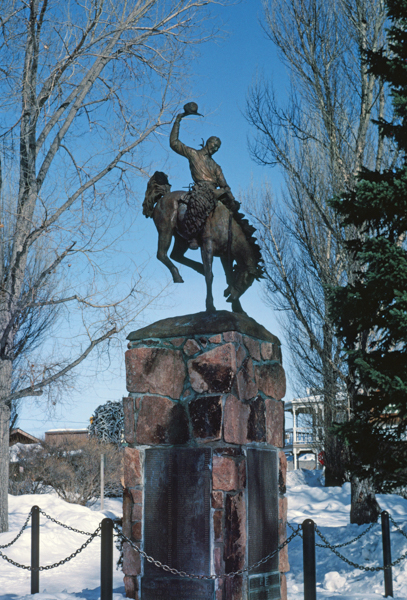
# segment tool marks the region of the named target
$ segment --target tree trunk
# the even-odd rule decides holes
[[[353,477],[351,483],[351,501],[350,522],[360,525],[364,524],[368,524],[376,521],[381,511],[381,509],[375,497],[375,493],[372,487],[371,481],[368,479],[361,480],[356,477]]]
[[[9,431],[10,409],[3,400],[9,395],[11,387],[12,365],[11,360],[0,360],[0,533],[8,531],[8,492],[9,470]]]
[[[0,407],[0,533],[8,531],[8,491],[9,469],[9,428],[10,408],[1,402]]]

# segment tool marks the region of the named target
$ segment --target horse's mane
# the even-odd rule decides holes
[[[166,174],[162,172],[156,171],[149,181],[147,185],[147,189],[145,195],[143,203],[143,213],[147,218],[153,216],[154,207],[158,200],[171,190],[171,187],[168,181],[168,178]]]
[[[253,252],[256,263],[256,266],[253,272],[254,277],[258,280],[265,277],[264,273],[264,269],[262,263],[264,262],[261,254],[261,250],[258,244],[257,239],[253,235],[256,230],[249,222],[245,217],[244,214],[236,211],[232,213],[234,218],[236,222],[240,227],[243,233]]]

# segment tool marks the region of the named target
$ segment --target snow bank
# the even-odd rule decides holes
[[[89,508],[67,503],[53,494],[9,496],[9,532],[0,534],[0,545],[4,545],[13,539],[23,524],[32,506],[37,505],[52,517],[63,523],[80,530],[91,533],[96,529],[104,517],[114,518],[122,516],[122,502],[118,499],[105,499],[105,511],[95,510],[96,506]],[[98,600],[100,596],[100,538],[96,538],[76,557],[64,565],[48,571],[40,572],[40,594],[35,595],[35,600]],[[87,537],[63,528],[40,515],[40,566],[51,564],[59,561],[72,553],[86,541]],[[17,568],[0,559],[0,600],[28,600],[33,598],[30,594],[30,572]],[[20,564],[30,565],[30,551],[31,527],[28,527],[16,543],[2,552]],[[113,582],[115,593],[114,600],[124,600],[123,573],[114,569]],[[114,561],[117,562],[120,553],[114,547]]]
[[[288,519],[293,525],[302,523],[306,518],[312,518],[322,533],[333,546],[352,540],[368,527],[349,524],[350,504],[350,484],[346,483],[341,487],[324,488],[322,471],[297,470],[289,473],[287,477]],[[353,568],[327,549],[316,547],[317,573],[317,598],[327,600],[339,599],[346,600],[376,600],[384,595],[383,572],[364,572]],[[382,565],[382,550],[381,527],[378,523],[368,533],[355,543],[338,549],[341,554],[356,564],[373,567]],[[298,536],[289,544],[289,559],[291,570],[287,575],[288,593],[289,600],[303,600],[303,574],[302,541]],[[378,495],[377,498],[382,510],[387,510],[407,536],[407,500],[397,495]],[[407,558],[393,569],[393,578],[394,598],[407,600]],[[392,526],[391,539],[393,561],[407,551],[407,539]],[[316,542],[323,543],[321,539],[316,535]]]
[[[297,471],[287,474],[288,520],[293,524],[298,524],[307,518],[312,518],[324,536],[333,544],[340,544],[352,540],[367,528],[349,524],[350,500],[350,484],[333,488],[324,488],[322,471]],[[69,563],[54,570],[40,573],[40,594],[35,596],[35,600],[97,600],[100,596],[100,540],[96,539],[85,550]],[[325,548],[317,548],[317,600],[376,600],[384,596],[383,573],[357,571]],[[32,505],[37,504],[51,516],[77,529],[93,532],[103,518],[121,516],[122,507],[119,500],[106,499],[106,510],[100,512],[98,503],[90,509],[66,503],[53,494],[10,497],[10,532],[0,535],[0,544],[4,544],[13,539],[21,527]],[[49,564],[60,560],[71,553],[85,541],[85,537],[62,528],[41,516],[41,544],[40,559],[41,565]],[[337,550],[353,562],[367,566],[378,566],[382,564],[381,525],[375,525],[368,533],[355,543]],[[31,600],[29,572],[18,569],[0,559],[0,600]],[[292,570],[287,574],[288,600],[303,600],[302,540],[298,537],[289,544],[289,560]],[[387,510],[407,536],[407,501],[398,495],[378,495],[378,500],[383,510]],[[15,545],[4,552],[13,559],[24,564],[30,564],[30,529],[27,529]],[[401,600],[407,600],[407,559],[393,569],[394,598]],[[392,526],[391,540],[393,561],[407,551],[407,539]],[[114,600],[124,600],[124,590],[121,571],[114,570]],[[115,548],[115,562],[118,558],[118,552]]]

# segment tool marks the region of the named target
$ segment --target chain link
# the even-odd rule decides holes
[[[268,555],[249,567],[233,572],[220,575],[211,575],[209,576],[186,573],[185,571],[181,571],[164,564],[150,556],[122,533],[116,524],[114,528],[117,533],[122,539],[130,544],[132,548],[138,552],[141,556],[151,563],[167,572],[186,578],[202,580],[215,580],[221,578],[231,578],[248,572],[267,562],[294,539],[300,533],[301,526],[291,534],[291,536],[284,541],[278,548]]]
[[[20,531],[17,535],[12,541],[7,544],[3,545],[0,545],[0,549],[4,549],[9,547],[15,543],[19,538],[22,534],[24,530],[28,527],[28,523],[32,515],[32,509],[31,509],[24,524],[23,525]]]
[[[44,511],[41,509],[39,509],[39,512],[48,519],[53,522],[62,527],[74,532],[84,535],[89,536],[94,535],[91,533],[80,530],[77,529],[67,525],[57,520],[49,515]]]
[[[407,538],[407,534],[403,531],[397,523],[391,516],[389,513],[389,519],[396,528],[398,532],[402,534],[405,538]]]
[[[339,544],[331,545],[315,543],[316,546],[322,548],[338,548],[347,546],[362,538],[365,535],[377,524],[377,520],[376,522],[371,523],[363,532],[353,539],[347,542],[346,542]],[[295,530],[294,529],[291,524],[287,522],[287,524],[290,528],[293,532]],[[300,537],[302,538],[302,534],[300,533]]]
[[[14,566],[31,571],[44,571],[52,569],[61,566],[65,564],[74,558],[80,553],[92,542],[94,538],[98,536],[101,529],[101,525],[100,524],[93,534],[90,534],[90,537],[84,543],[84,544],[69,556],[59,562],[33,569],[31,566],[23,565],[19,563],[8,557],[0,551],[0,558],[1,558]]]
[[[397,565],[403,560],[407,557],[407,551],[401,556],[397,559],[385,567],[369,567],[357,564],[351,561],[338,552],[334,547],[330,545],[328,541],[319,530],[315,525],[315,531],[319,536],[325,543],[330,550],[343,561],[353,567],[359,570],[366,571],[374,571],[372,572],[384,571],[384,570]]]

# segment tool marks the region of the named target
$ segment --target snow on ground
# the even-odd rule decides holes
[[[298,470],[288,474],[288,519],[295,527],[307,518],[312,518],[326,538],[334,545],[351,540],[365,530],[366,526],[349,525],[350,499],[350,485],[346,484],[340,488],[323,488],[321,471]],[[81,554],[67,564],[56,569],[40,573],[40,593],[35,596],[35,600],[98,600],[100,596],[100,538],[96,538]],[[105,500],[105,511],[100,512],[98,503],[91,508],[68,504],[52,494],[10,497],[10,532],[0,535],[0,545],[6,544],[14,538],[24,522],[31,507],[36,504],[59,521],[90,533],[96,529],[103,518],[121,516],[122,509],[120,500]],[[317,548],[317,600],[376,600],[384,596],[383,574],[356,570],[342,561],[327,549]],[[85,541],[86,537],[62,528],[41,516],[40,564],[44,565],[58,561],[70,554]],[[377,525],[357,542],[337,550],[353,562],[367,566],[378,566],[382,564],[381,527]],[[0,559],[0,600],[30,600],[30,572],[14,567]],[[288,600],[303,600],[302,540],[298,536],[289,544],[289,559],[291,570],[287,575],[288,589]],[[398,495],[378,495],[378,500],[383,510],[387,510],[407,535],[407,501]],[[30,527],[13,546],[2,551],[17,562],[28,565],[30,561]],[[400,600],[407,600],[407,558],[393,569],[394,597]],[[392,527],[392,560],[407,552],[407,539]],[[120,571],[114,570],[114,600],[124,600],[123,576]],[[115,548],[114,561],[118,559],[118,552]]]
[[[122,504],[120,499],[105,499],[105,509],[101,513],[97,504],[89,508],[67,503],[53,494],[9,496],[9,532],[0,534],[0,545],[6,544],[13,539],[22,526],[32,506],[37,505],[49,515],[61,522],[77,529],[91,533],[96,530],[99,524],[105,517],[114,518],[122,516]],[[93,540],[79,555],[64,565],[48,571],[40,571],[40,593],[35,595],[35,600],[97,600],[100,596],[100,537]],[[40,515],[40,566],[58,562],[72,553],[86,541],[86,536],[64,529]],[[30,587],[30,572],[11,565],[0,558],[0,600],[31,600]],[[31,527],[28,527],[16,543],[10,547],[1,551],[15,561],[25,565],[30,565]],[[114,569],[113,576],[113,600],[124,600],[123,572]],[[118,550],[114,547],[114,565],[117,561],[119,556]]]
[[[350,483],[345,484],[341,487],[326,488],[322,487],[322,471],[297,470],[289,473],[287,482],[288,510],[288,521],[295,526],[307,518],[312,518],[323,535],[333,545],[351,541],[368,527],[349,524],[350,504]],[[384,596],[383,572],[366,572],[355,569],[344,562],[329,550],[316,547],[317,577],[317,598],[322,600],[374,600]],[[337,549],[341,554],[356,564],[373,567],[382,565],[382,550],[381,527],[380,522],[356,543]],[[287,576],[288,600],[303,600],[303,573],[302,540],[297,536],[289,545],[289,560],[291,569]],[[387,510],[403,531],[407,534],[407,500],[397,495],[376,495],[382,510]],[[394,598],[407,600],[407,558],[393,569],[393,582]],[[392,561],[396,559],[407,551],[407,539],[392,526],[391,535]],[[316,534],[316,542],[324,543],[320,540]]]

